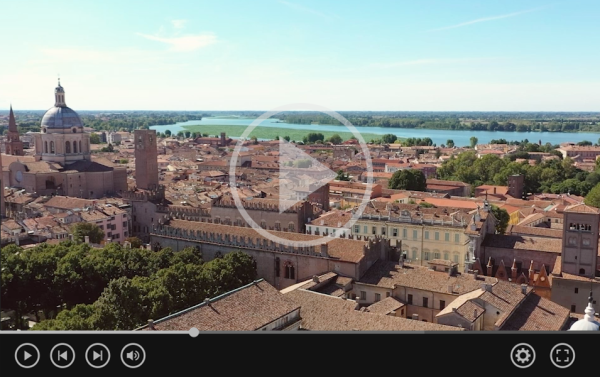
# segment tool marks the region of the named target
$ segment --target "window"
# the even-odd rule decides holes
[[[293,265],[289,264],[288,263],[285,267],[285,273],[284,277],[287,279],[295,279],[295,270]]]
[[[363,226],[363,232],[364,234],[368,234],[368,228],[367,226]]]
[[[450,241],[450,235],[449,233],[445,233],[445,241],[448,242]]]
[[[454,254],[453,259],[453,260],[455,263],[459,263],[459,256],[458,254]]]
[[[359,232],[360,234],[360,227],[359,225],[355,225],[354,228],[354,233],[358,234]]]
[[[584,238],[582,241],[583,246],[589,246],[590,244],[590,239],[588,238]]]
[[[454,237],[454,241],[455,243],[459,243],[459,240],[460,236],[457,232]]]
[[[417,252],[416,250],[412,250],[412,260],[416,260],[417,258]]]
[[[290,232],[294,232],[295,230],[295,224],[291,222],[288,225],[288,229]]]
[[[366,291],[360,291],[360,300],[366,300]]]
[[[425,236],[424,237],[425,239],[429,239],[429,231],[425,231]]]
[[[449,260],[449,254],[448,253],[444,253],[444,260]]]
[[[390,292],[386,292],[386,297],[390,297],[391,296]]]
[[[576,312],[576,305],[571,305],[571,312]]]
[[[576,245],[577,243],[577,239],[574,237],[570,237],[569,240],[569,245]]]
[[[280,277],[280,260],[279,258],[275,258],[275,275],[276,277]]]
[[[407,237],[407,229],[403,229],[403,238],[406,239]]]
[[[376,235],[376,228],[374,225],[372,228],[372,234],[375,235]]]
[[[393,228],[392,231],[392,235],[393,237],[397,237],[398,235],[398,228]]]
[[[137,221],[136,214],[135,216],[134,214],[133,219],[134,222]]]
[[[445,302],[444,300],[440,300],[440,310],[443,310],[445,307]]]
[[[99,225],[99,227],[102,231],[104,228],[104,226],[103,225]]]
[[[44,143],[44,153],[48,153],[48,143],[46,140]]]
[[[55,153],[54,142],[55,141],[51,141],[50,144],[50,153]]]
[[[375,302],[377,302],[381,300],[381,295],[379,293],[375,293]]]
[[[578,292],[578,288],[574,288],[574,293],[577,294]]]
[[[428,252],[424,252],[424,260],[429,260],[430,256],[430,253]]]
[[[439,252],[435,252],[434,255],[434,259],[440,259],[441,257],[440,258],[440,254]]]
[[[382,235],[386,235],[386,228],[384,227],[381,228],[381,233]]]
[[[413,230],[413,238],[415,241],[418,237],[418,235],[417,230]]]
[[[439,232],[435,232],[434,235],[436,241],[439,240]]]
[[[585,275],[585,269],[581,268],[580,267],[579,274],[580,275]]]
[[[82,153],[81,142],[80,140],[79,142],[79,149],[80,153]]]
[[[261,228],[266,229],[266,222],[265,220],[261,220]],[[309,235],[311,231],[311,227],[309,227],[309,233],[308,231]]]
[[[281,229],[281,225],[279,221],[276,221],[275,224],[275,230],[279,230]]]
[[[423,307],[427,308],[428,306],[428,299],[427,297],[423,297],[422,299],[423,303]]]
[[[410,305],[414,304],[413,303],[413,298],[412,294],[408,294],[407,299],[407,303]]]

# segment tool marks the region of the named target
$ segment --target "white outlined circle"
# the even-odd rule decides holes
[[[29,343],[22,343],[15,351],[15,360],[18,365],[23,368],[27,369],[32,368],[39,363],[41,357],[40,356],[40,352],[38,348],[33,344]],[[18,351],[25,346],[29,346],[33,347],[36,351],[37,355],[36,354],[37,359],[33,364],[28,366],[26,365],[21,364],[18,357]]]
[[[136,343],[129,343],[122,348],[120,355],[121,360],[123,364],[129,368],[133,368],[132,369],[140,367],[145,361],[146,354],[144,348],[138,344]],[[133,366],[126,363],[123,356],[124,356],[124,351],[130,346],[136,346],[140,349],[142,354],[142,358],[138,365]]]
[[[573,347],[566,343],[559,343],[554,346],[550,352],[550,358],[553,365],[558,368],[564,369],[569,367],[574,363],[575,359],[575,352],[573,348]],[[572,357],[568,364],[563,366],[557,364],[553,356],[554,351],[561,346],[562,346],[566,347],[571,350],[572,356]]]
[[[526,343],[519,343],[512,348],[510,356],[512,362],[516,367],[524,369],[530,367],[534,363],[536,356],[536,354],[534,348],[530,345]],[[519,347],[525,348],[528,353],[530,350],[530,354],[528,354],[528,359],[524,365],[520,365],[515,359],[516,358],[515,353]]]
[[[96,368],[102,368],[107,365],[110,360],[111,355],[109,350],[108,347],[101,343],[96,343],[92,344],[86,349],[85,356],[86,361],[91,367]],[[88,355],[89,350],[95,346],[100,346],[104,348],[106,350],[107,354],[107,358],[105,363],[101,365],[95,365],[89,360]]]
[[[72,365],[75,359],[75,352],[74,350],[69,344],[65,343],[59,343],[54,346],[50,352],[50,359],[53,365],[59,368],[66,368]],[[54,351],[57,347],[62,345],[69,348],[73,354],[73,355],[72,359],[69,364],[62,366],[57,364],[52,356]]]
[[[234,200],[237,209],[246,222],[261,235],[265,238],[276,243],[296,247],[308,247],[321,245],[330,241],[336,238],[328,236],[321,237],[317,239],[304,241],[295,241],[275,236],[261,227],[251,218],[242,205],[237,189],[236,182],[236,174],[237,160],[244,141],[252,131],[265,120],[284,111],[300,110],[309,111],[315,111],[326,114],[336,119],[352,132],[358,141],[365,159],[367,170],[367,177],[366,188],[361,203],[351,217],[350,220],[339,229],[339,233],[346,232],[351,233],[350,229],[363,213],[364,209],[371,199],[373,180],[373,171],[372,162],[367,144],[362,136],[354,126],[346,119],[338,113],[323,107],[312,104],[301,103],[297,103],[279,107],[265,113],[253,121],[245,130],[238,140],[234,149],[229,165],[229,173],[230,191]]]
[[[189,331],[189,335],[194,338],[198,336],[200,332],[196,327],[192,327]]]

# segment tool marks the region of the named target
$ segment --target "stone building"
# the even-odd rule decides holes
[[[252,228],[210,223],[181,220],[169,220],[151,230],[151,243],[155,249],[170,247],[176,252],[188,247],[196,247],[207,261],[232,251],[242,251],[250,255],[256,260],[258,277],[263,278],[278,289],[282,289],[320,274],[333,271],[340,275],[358,279],[379,259],[388,260],[391,252],[389,242],[381,238],[367,240],[360,238],[332,238],[319,246],[298,247],[280,244],[267,239]],[[322,237],[289,232],[268,230],[271,235],[298,243],[313,241]]]
[[[158,156],[156,132],[155,130],[134,130],[135,154],[135,171],[136,187],[145,190],[153,190],[157,188],[159,183],[158,164]]]
[[[99,198],[116,194],[127,190],[127,176],[126,167],[118,166],[103,158],[92,159],[90,151],[90,134],[84,131],[83,124],[78,114],[65,105],[65,90],[59,83],[55,90],[55,105],[46,112],[42,119],[40,133],[34,133],[35,161],[18,160],[12,160],[8,167],[3,167],[3,180],[7,186],[24,189],[28,192],[40,195],[60,195],[87,198]],[[12,141],[13,145],[9,150],[17,150],[19,144]]]
[[[9,155],[24,156],[23,143],[20,139],[12,107],[11,104],[9,115],[9,123],[7,132],[6,136],[5,147],[5,153]]]

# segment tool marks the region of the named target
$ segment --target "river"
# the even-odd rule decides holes
[[[393,134],[400,138],[421,138],[430,137],[436,145],[446,144],[449,139],[453,140],[456,146],[469,146],[471,136],[477,137],[479,144],[489,143],[492,139],[504,139],[508,141],[519,141],[527,139],[531,142],[558,144],[565,142],[578,142],[586,140],[595,143],[600,139],[600,133],[583,132],[579,133],[545,132],[522,132],[488,131],[447,130],[435,129],[418,129],[371,127],[363,127],[355,126],[358,132],[367,134]],[[238,126],[234,128],[238,131],[240,126],[248,126],[256,119],[250,118],[233,118],[207,117],[199,121],[190,121],[178,123],[172,125],[150,126],[159,133],[169,130],[174,134],[180,131],[185,131],[185,126],[201,125],[222,126],[222,130],[234,139],[242,134],[233,135],[227,132],[227,126]],[[284,123],[276,119],[265,119],[258,127],[272,127],[299,130],[305,130],[306,133],[323,131],[344,132],[350,132],[345,126],[294,124]]]

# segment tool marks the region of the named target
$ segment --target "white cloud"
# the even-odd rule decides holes
[[[371,64],[371,67],[376,68],[380,68],[382,69],[409,66],[429,65],[436,64],[443,64],[464,63],[482,61],[487,61],[501,59],[496,57],[488,57],[486,58],[458,58],[454,59],[448,58],[422,59],[413,60],[397,62],[387,63],[375,63]]]
[[[194,51],[212,44],[216,43],[217,39],[216,35],[211,33],[195,35],[191,35],[178,37],[161,37],[139,33],[136,34],[147,39],[165,43],[171,46],[170,50],[180,52],[187,52]]]
[[[174,28],[177,29],[182,29],[185,25],[187,22],[187,20],[182,19],[179,19],[175,20],[171,20],[171,22]]]
[[[312,14],[324,18],[331,18],[333,17],[313,9],[309,8],[293,3],[291,3],[287,1],[279,0],[278,2],[291,8],[299,11]]]
[[[518,16],[523,14],[541,10],[548,7],[540,7],[536,8],[517,12],[501,15],[482,18],[477,19],[445,27],[428,30],[428,32],[432,32],[445,30],[457,28],[470,25],[472,24],[484,22],[501,19]]]

